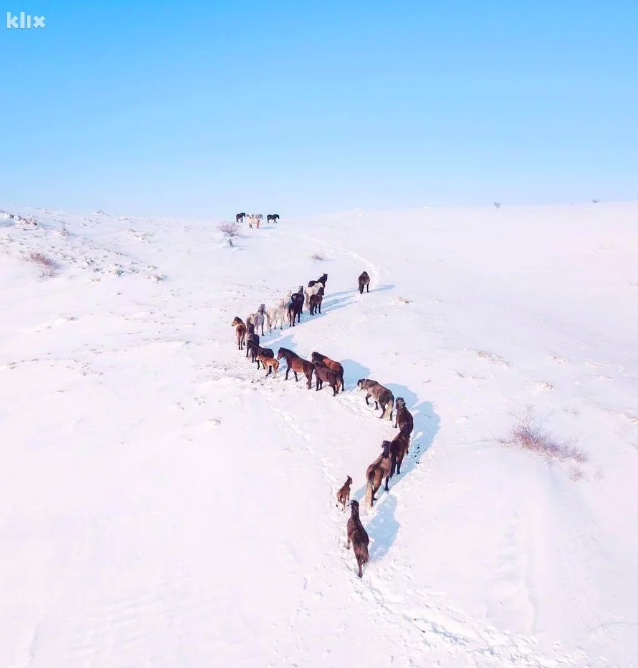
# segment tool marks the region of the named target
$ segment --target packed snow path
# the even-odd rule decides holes
[[[636,272],[636,205],[588,207],[341,214],[247,230],[235,249],[226,247],[211,222],[126,219],[28,210],[39,225],[0,216],[3,327],[0,332],[0,538],[0,666],[317,666],[367,665],[464,667],[635,666],[636,660],[638,528],[633,520],[638,456]],[[325,272],[329,274],[322,315],[264,337],[264,346],[288,346],[307,359],[315,349],[345,364],[346,392],[336,398],[282,377],[266,378],[236,350],[231,322]],[[359,581],[352,552],[345,549],[346,517],[335,507],[334,492],[351,474],[355,499],[363,496],[365,469],[395,430],[377,418],[353,386],[369,375],[405,398],[416,419],[413,442],[401,475],[362,518],[371,537],[371,563]],[[516,412],[529,406],[561,437],[575,437],[590,456],[579,481],[571,469],[501,445]],[[60,263],[57,277],[40,278],[37,266],[20,258],[38,251]],[[355,277],[365,268],[372,276],[371,294],[358,296]]]

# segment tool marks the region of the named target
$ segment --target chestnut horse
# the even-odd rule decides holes
[[[246,337],[246,326],[242,320],[238,317],[235,317],[231,325],[235,327],[238,350],[242,350]]]
[[[290,350],[282,347],[278,350],[277,359],[279,360],[285,358],[287,365],[285,380],[287,380],[290,371],[292,370],[295,377],[295,381],[298,381],[298,372],[304,374],[307,380],[307,388],[311,389],[312,376],[314,368],[312,363],[303,359]]]
[[[341,364],[318,352],[312,352],[311,357],[312,362],[316,364],[321,363],[330,369],[338,374],[341,386],[340,389],[342,392],[344,388],[344,370]]]

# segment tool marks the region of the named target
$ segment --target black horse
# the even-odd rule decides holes
[[[299,291],[291,295],[291,300],[288,307],[289,326],[295,326],[295,320],[299,323],[301,323],[301,315],[303,311],[304,297],[303,290],[303,286],[300,286]]]
[[[271,222],[277,223],[279,218],[280,218],[279,214],[268,214],[267,217],[267,222],[273,221]]]
[[[236,223],[243,222],[243,221],[247,213],[243,212],[241,213],[236,214]]]
[[[308,287],[312,287],[316,285],[317,283],[321,283],[325,290],[325,287],[328,277],[327,273],[325,273],[318,279],[309,281],[308,286]]]

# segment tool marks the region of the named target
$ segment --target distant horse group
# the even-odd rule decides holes
[[[309,309],[311,315],[321,312],[321,305],[325,292],[328,275],[324,273],[320,278],[309,282],[306,288],[301,285],[296,292],[288,291],[276,306],[267,309],[263,304],[243,321],[237,316],[233,321],[239,351],[246,349],[246,355],[269,375],[276,376],[282,359],[286,362],[285,381],[293,374],[296,382],[305,377],[307,389],[311,389],[314,374],[316,391],[322,390],[325,383],[330,387],[334,397],[345,389],[344,365],[316,351],[312,352],[309,361],[288,348],[280,347],[275,356],[273,349],[261,347],[258,331],[264,336],[265,326],[270,334],[277,325],[282,329],[285,320],[291,328],[300,323],[304,306]],[[414,425],[414,419],[402,397],[395,398],[392,392],[374,379],[366,378],[357,380],[357,388],[365,394],[365,401],[368,406],[373,399],[375,410],[381,410],[379,418],[390,422],[395,414],[394,428],[400,431],[391,441],[383,439],[381,452],[367,468],[365,473],[366,487],[365,500],[368,508],[373,508],[379,488],[384,484],[384,490],[389,491],[389,482],[392,477],[401,473],[401,465],[409,450],[410,440]],[[359,516],[359,502],[355,500],[350,502],[351,514],[347,523],[347,548],[353,547],[358,567],[358,575],[362,578],[364,565],[369,561],[368,548],[369,538]],[[344,511],[349,500],[352,478],[348,476],[346,482],[337,493],[337,503]],[[369,292],[370,277],[365,271],[358,278],[359,293]]]
[[[245,212],[241,212],[236,214],[236,223],[240,223],[244,221],[244,219],[248,219],[249,226],[259,228],[260,224],[263,219],[263,214],[246,214]],[[267,214],[267,222],[277,223],[280,218],[279,214]]]

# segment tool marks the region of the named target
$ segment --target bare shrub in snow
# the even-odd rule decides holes
[[[325,257],[319,253],[314,253],[311,257],[312,260],[317,261],[324,261],[325,259]]]
[[[599,200],[597,199],[592,199],[592,203],[597,204],[599,203]]]
[[[221,223],[218,228],[227,240],[230,246],[233,246],[233,240],[240,237],[240,230],[238,224],[230,221],[225,223]]]
[[[498,210],[501,206],[501,202],[495,201],[494,204],[494,205]]]
[[[527,411],[523,416],[518,418],[516,423],[507,437],[501,441],[505,444],[517,446],[544,456],[549,459],[563,461],[570,461],[580,464],[587,462],[588,456],[586,452],[575,446],[572,441],[564,441],[556,439],[553,435],[538,424],[531,411]]]
[[[39,252],[32,252],[27,256],[26,260],[39,266],[41,277],[54,277],[59,267],[58,263],[52,259]]]

